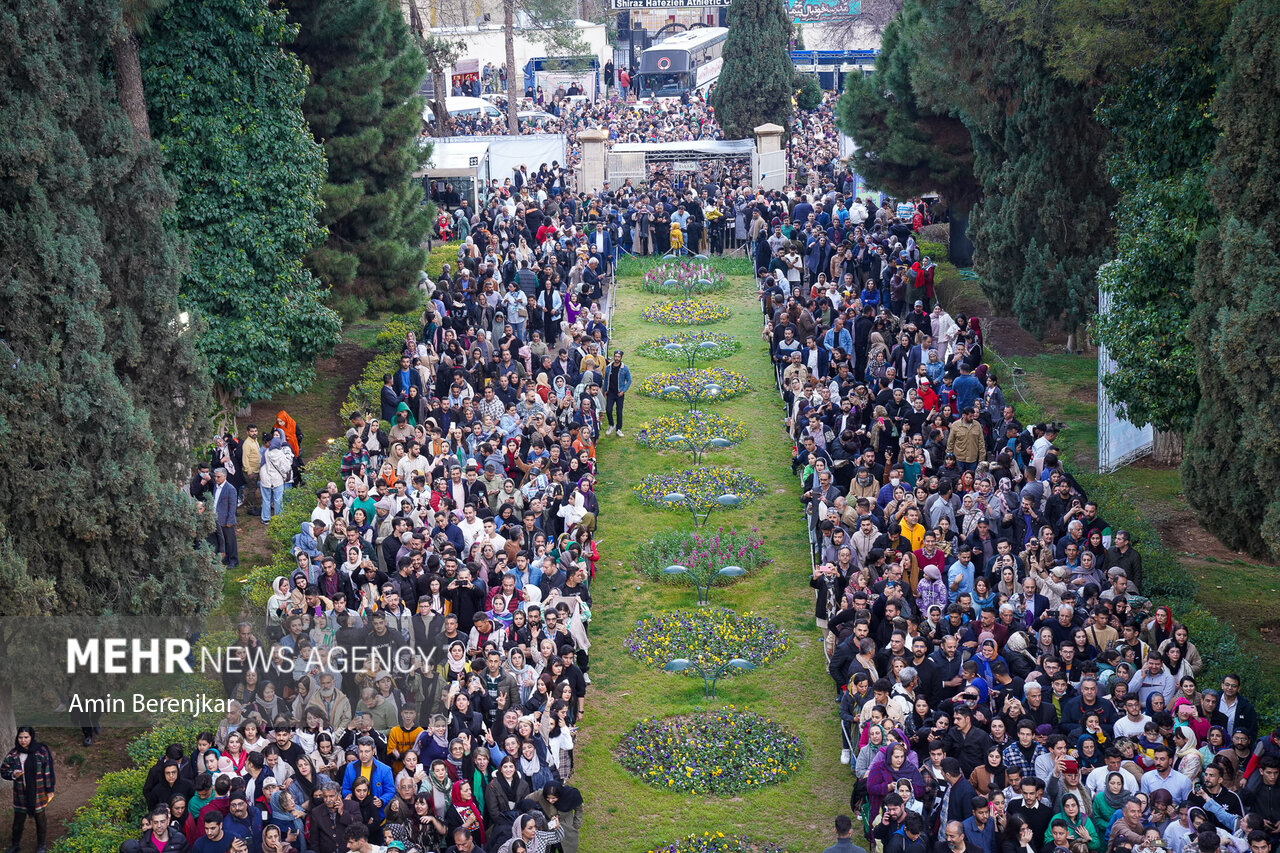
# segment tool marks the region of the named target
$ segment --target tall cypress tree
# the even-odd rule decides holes
[[[115,88],[100,76],[114,4],[47,0],[0,12],[0,301],[9,309],[0,314],[0,606],[13,617],[0,626],[0,736],[13,725],[13,697],[21,697],[33,716],[62,690],[67,635],[186,635],[220,598],[221,572],[209,550],[192,548],[199,528],[196,505],[180,491],[176,462],[185,452],[183,431],[207,405],[207,387],[191,337],[178,322],[179,254],[162,221],[173,209],[156,146],[139,138],[115,99]]]
[[[1222,43],[1224,74],[1214,99],[1213,112],[1219,133],[1210,180],[1210,192],[1221,218],[1215,228],[1208,229],[1200,241],[1196,271],[1196,302],[1189,333],[1197,348],[1200,401],[1188,439],[1182,470],[1184,490],[1205,525],[1226,544],[1266,559],[1280,559],[1280,394],[1280,258],[1280,214],[1274,204],[1280,188],[1280,148],[1280,53],[1277,49],[1280,9],[1270,0],[1240,0]]]
[[[1023,327],[1040,337],[1055,322],[1071,333],[1095,310],[1095,271],[1107,259],[1112,230],[1110,212],[1115,194],[1105,174],[1103,153],[1109,138],[1092,113],[1099,94],[1089,86],[1066,82],[1052,75],[1041,51],[1016,40],[1008,28],[987,16],[980,5],[959,0],[923,0],[921,25],[911,33],[919,63],[912,79],[921,102],[928,108],[957,114],[970,129],[975,155],[975,172],[984,194],[971,219],[976,264],[985,294],[999,312],[1012,313]]]
[[[837,105],[837,123],[860,146],[854,157],[854,169],[874,187],[901,197],[913,196],[928,188],[939,190],[951,208],[951,246],[954,258],[969,263],[968,253],[955,254],[958,249],[969,246],[962,231],[969,212],[981,191],[974,174],[973,144],[968,126],[948,110],[929,109],[918,102],[912,80],[913,70],[919,65],[910,33],[920,26],[921,10],[917,0],[909,0],[885,28],[874,76],[851,76]]]
[[[321,192],[324,203],[319,222],[328,228],[328,240],[309,255],[308,264],[319,278],[332,286],[345,312],[357,312],[365,307],[402,309],[412,304],[418,274],[425,262],[425,252],[417,247],[430,229],[421,186],[411,175],[425,162],[426,150],[417,144],[423,105],[416,92],[427,71],[421,54],[414,45],[397,4],[384,0],[289,0],[289,18],[301,28],[291,48],[310,72],[303,109],[312,133],[325,150],[329,177]]]
[[[321,207],[320,188],[326,175],[323,153],[311,136],[301,110],[306,77],[298,60],[282,47],[295,36],[284,15],[260,0],[177,0],[153,21],[140,55],[152,132],[165,152],[165,175],[178,193],[175,224],[190,246],[190,264],[180,292],[198,327],[198,346],[208,361],[223,425],[227,427],[237,405],[283,392],[300,392],[310,385],[317,357],[332,350],[339,337],[340,318],[324,304],[326,288],[303,264],[304,256],[326,236],[316,219]]]
[[[781,0],[733,0],[728,15],[728,35],[723,48],[724,66],[710,101],[727,139],[751,138],[755,127],[770,122],[789,129],[792,112],[792,84],[794,68],[789,55],[792,22]]]

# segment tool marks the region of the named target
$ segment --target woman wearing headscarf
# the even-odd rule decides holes
[[[450,805],[447,811],[445,821],[450,833],[459,828],[469,831],[474,841],[482,847],[485,843],[485,830],[482,818],[482,809],[472,795],[472,787],[470,781],[460,780],[453,784],[451,791]]]
[[[270,441],[259,450],[259,487],[262,498],[260,519],[266,525],[273,516],[282,513],[284,486],[292,481],[293,464],[295,455],[290,446],[286,442],[283,430],[274,429]]]
[[[1000,746],[992,746],[987,752],[984,763],[975,768],[969,776],[969,780],[979,795],[988,796],[995,791],[1002,791],[1006,786],[1006,767],[1003,762],[1002,752]]]
[[[873,821],[879,813],[883,799],[893,789],[898,779],[909,779],[912,783],[916,797],[923,797],[925,792],[924,780],[918,769],[916,756],[903,743],[892,743],[881,752],[873,761],[867,775],[867,786],[870,817]]]
[[[1175,769],[1182,773],[1190,780],[1198,780],[1203,768],[1202,758],[1198,749],[1196,735],[1188,725],[1180,724],[1175,727],[1172,736],[1175,749]]]
[[[296,457],[300,452],[300,443],[301,437],[296,422],[285,410],[281,410],[277,415],[275,423],[275,427],[283,432],[284,437]]]
[[[27,818],[33,818],[36,826],[37,847],[42,850],[46,847],[47,823],[46,810],[55,793],[56,782],[54,760],[49,748],[37,740],[34,728],[22,725],[18,729],[13,748],[0,763],[0,778],[12,783],[14,815],[11,836],[12,849],[19,850]]]
[[[1125,787],[1124,777],[1119,771],[1114,771],[1107,774],[1105,783],[1101,791],[1096,794],[1093,801],[1093,818],[1096,834],[1100,838],[1108,831],[1113,814],[1122,808],[1126,800],[1131,796]]]
[[[1097,851],[1101,849],[1101,835],[1092,823],[1076,793],[1067,793],[1062,800],[1062,809],[1050,819],[1050,828],[1046,829],[1044,841],[1048,845],[1052,840],[1052,824],[1059,819],[1065,820],[1067,825],[1067,835],[1069,843],[1074,844],[1084,843],[1089,851]]]
[[[563,837],[560,842],[562,853],[577,853],[579,841],[579,832],[583,817],[583,799],[578,789],[557,781],[545,783],[540,790],[533,793],[528,799],[536,804],[548,821],[558,817],[560,827],[563,831]]]

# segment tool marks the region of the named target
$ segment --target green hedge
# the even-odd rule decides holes
[[[125,747],[133,767],[103,775],[93,796],[68,824],[68,833],[52,845],[53,853],[115,853],[122,842],[135,837],[145,808],[141,793],[147,772],[171,742],[193,747],[198,732],[217,728],[217,716],[201,718],[164,718]],[[262,611],[271,594],[270,583],[278,575],[288,576],[296,565],[290,554],[292,539],[315,505],[314,492],[327,482],[338,480],[345,443],[339,439],[319,456],[307,462],[301,487],[286,490],[281,513],[273,517],[266,534],[276,556],[270,564],[250,571],[241,587],[247,605],[256,612]],[[367,365],[359,381],[352,385],[341,411],[346,414],[354,410],[379,409],[382,374],[390,372],[398,360],[406,332],[417,328],[417,315],[397,315],[389,319],[374,341],[380,351]],[[202,676],[192,675],[177,683],[182,693],[215,692],[221,688]],[[233,639],[230,631],[204,634],[201,645],[225,645]],[[456,245],[440,247],[432,254],[455,252]]]
[[[430,250],[427,261],[426,270],[428,276],[433,282],[437,280],[442,272],[443,263],[449,263],[456,273],[457,252],[461,241],[457,241],[439,245]]]

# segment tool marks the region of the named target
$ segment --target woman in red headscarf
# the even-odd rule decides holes
[[[474,798],[471,783],[460,780],[454,783],[451,792],[451,804],[446,817],[446,823],[450,833],[460,827],[471,832],[473,840],[482,847],[485,842],[484,826],[482,820],[482,810]]]
[[[285,411],[281,409],[276,418],[275,425],[284,432],[285,438],[295,455],[298,456],[300,452],[299,445],[299,436],[296,421]]]

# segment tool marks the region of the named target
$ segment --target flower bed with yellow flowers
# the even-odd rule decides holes
[[[727,334],[700,330],[676,332],[645,340],[640,343],[636,350],[639,355],[649,358],[666,361],[687,362],[688,352],[691,349],[698,361],[710,361],[727,357],[736,353],[742,345],[732,336]],[[673,350],[666,348],[674,343],[681,348]]]
[[[745,505],[764,493],[764,486],[757,480],[738,469],[721,466],[711,466],[694,469],[689,469],[668,474],[658,473],[647,476],[633,487],[633,492],[642,503],[653,507],[693,509],[702,512],[717,508],[727,508],[716,499],[726,495],[736,495],[740,500],[735,506]],[[685,495],[685,500],[678,504],[667,503],[663,497],[673,493]]]
[[[747,613],[739,615],[729,608],[701,608],[670,611],[639,621],[624,643],[631,655],[644,663],[662,668],[671,659],[684,658],[698,662],[704,669],[715,668],[734,658],[744,659],[760,667],[775,660],[789,647],[788,633],[767,619]],[[685,675],[697,675],[694,667],[682,670]],[[735,668],[728,668],[726,674],[740,672]]]
[[[668,415],[663,415],[641,424],[635,433],[635,440],[639,445],[656,449],[689,450],[688,445],[683,442],[669,443],[669,436],[683,435],[692,443],[700,448],[714,438],[722,438],[734,445],[746,439],[748,430],[743,422],[719,414],[707,412],[679,412]],[[716,449],[712,445],[706,449]]]
[[[731,795],[779,783],[798,770],[804,758],[804,748],[799,738],[769,718],[731,706],[717,710],[664,719],[652,718],[643,720],[621,739],[617,753],[622,767],[658,789],[705,794]]]
[[[714,384],[720,387],[713,393],[702,393],[697,403],[719,401],[736,397],[750,390],[750,385],[746,377],[739,372],[722,368],[695,368],[652,374],[640,383],[638,390],[643,395],[659,399],[684,401],[690,396],[709,385]],[[676,391],[670,388],[681,389]]]
[[[726,835],[721,832],[705,832],[701,835],[693,834],[649,851],[647,853],[785,853],[785,849],[776,844],[738,835]]]
[[[641,311],[641,315],[646,321],[664,325],[680,326],[712,324],[728,319],[731,315],[730,309],[719,303],[703,298],[691,298],[666,301],[652,304]]]

